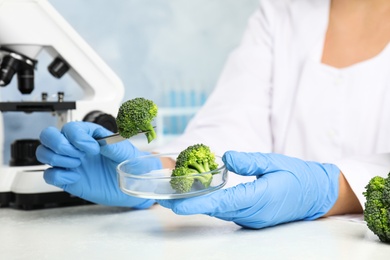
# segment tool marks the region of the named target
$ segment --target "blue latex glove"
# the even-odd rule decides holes
[[[338,196],[338,179],[341,171],[334,165],[310,162],[278,154],[244,153],[229,151],[224,154],[223,160],[228,170],[244,176],[257,176],[254,182],[243,183],[231,188],[219,190],[207,195],[185,199],[171,200],[162,200],[156,201],[163,206],[172,209],[175,213],[183,215],[198,214],[205,214],[225,220],[232,221],[241,226],[256,229],[299,220],[311,220],[323,216],[334,204]]]
[[[87,122],[71,122],[66,124],[60,132],[55,127],[50,127],[43,130],[40,136],[41,145],[37,149],[36,154],[39,161],[46,164],[53,166],[45,171],[44,178],[47,183],[58,187],[69,193],[94,203],[113,206],[119,206],[139,208],[149,208],[155,201],[132,197],[125,194],[120,190],[117,179],[116,166],[122,161],[149,153],[140,151],[132,145],[129,141],[125,141],[100,147],[95,138],[103,137],[113,133],[99,125]],[[161,163],[157,158],[155,168],[161,168]]]

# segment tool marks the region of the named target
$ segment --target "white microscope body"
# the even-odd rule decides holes
[[[43,49],[54,58],[59,57],[68,67],[67,72],[82,89],[84,94],[81,100],[68,101],[60,100],[50,103],[43,101],[35,103],[28,102],[24,107],[24,102],[0,102],[8,108],[1,109],[0,116],[0,194],[13,197],[19,195],[27,196],[41,194],[48,194],[52,195],[63,191],[55,187],[47,184],[43,181],[43,171],[47,166],[42,165],[20,166],[10,166],[2,161],[4,150],[4,130],[2,113],[9,111],[31,112],[38,111],[46,111],[58,115],[58,128],[69,121],[81,121],[88,115],[92,113],[112,115],[116,114],[124,96],[124,88],[122,82],[117,76],[51,5],[47,0],[0,0],[0,50],[11,53],[15,53],[33,60]],[[5,202],[0,201],[0,206],[7,206]],[[5,101],[6,97],[0,97],[0,101]],[[6,85],[0,80],[0,84]]]

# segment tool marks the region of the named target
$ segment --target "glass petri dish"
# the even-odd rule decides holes
[[[193,180],[193,183],[190,191],[182,193],[177,191],[172,187],[171,182],[173,179],[184,178],[180,177],[171,176],[173,168],[163,168],[162,165],[161,160],[176,160],[178,153],[176,154],[155,154],[133,158],[120,163],[117,168],[119,187],[124,193],[135,197],[151,199],[172,199],[185,198],[203,195],[212,192],[221,188],[226,184],[228,177],[228,172],[220,156],[216,156],[216,161],[218,165],[218,168],[214,170],[192,176]],[[198,181],[196,177],[210,176],[211,173],[212,177],[210,184],[206,188],[202,183]]]

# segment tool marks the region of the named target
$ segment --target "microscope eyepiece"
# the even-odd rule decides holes
[[[57,78],[61,78],[70,68],[70,67],[66,62],[65,60],[60,57],[56,57],[53,61],[48,67],[48,70],[51,74],[52,75]]]

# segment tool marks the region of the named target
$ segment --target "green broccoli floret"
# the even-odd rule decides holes
[[[170,182],[173,189],[180,193],[184,193],[190,191],[194,181],[199,181],[206,188],[210,186],[212,179],[212,174],[200,174],[207,172],[217,169],[218,165],[215,160],[215,155],[213,154],[208,146],[201,144],[197,144],[188,147],[179,154],[176,160],[176,164],[171,176],[174,177]]]
[[[192,175],[199,174],[198,171],[189,168],[183,167],[179,167],[174,169],[172,173],[172,177],[173,177],[170,182],[171,185],[177,192],[182,193],[190,191],[192,186],[194,182],[194,178],[188,176]]]
[[[123,103],[120,107],[116,118],[116,122],[118,129],[120,135],[125,138],[129,138],[140,133],[144,131],[149,144],[156,137],[156,133],[152,124],[152,122],[157,115],[158,109],[157,105],[153,101],[142,98],[134,98]]]
[[[377,176],[371,179],[366,187],[366,191],[362,193],[366,198],[365,208],[363,212],[364,218],[366,222],[368,227],[373,233],[379,237],[380,241],[387,243],[390,243],[390,172],[388,177],[384,178]]]

